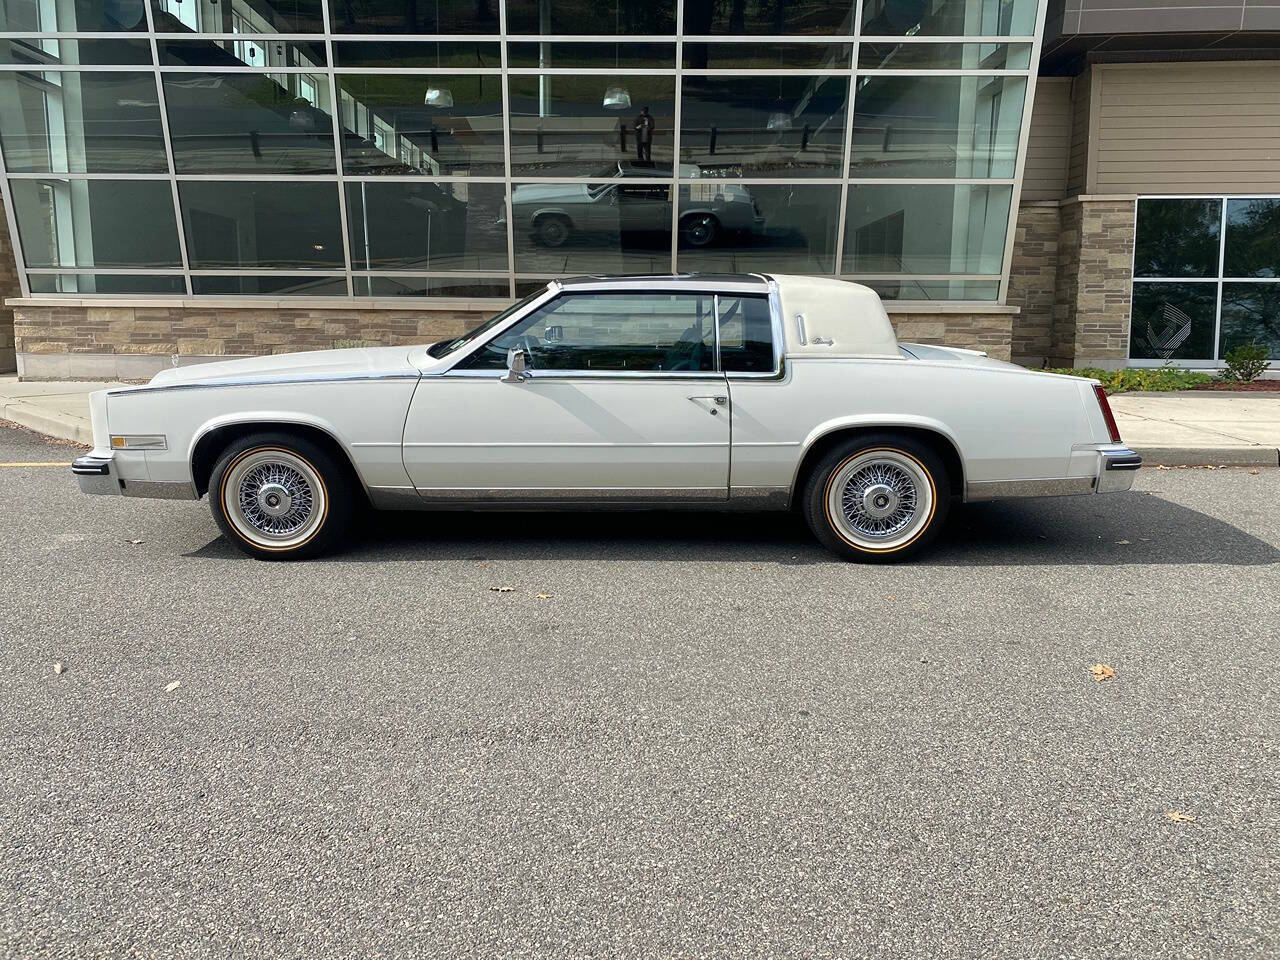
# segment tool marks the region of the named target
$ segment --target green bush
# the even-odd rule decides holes
[[[1098,368],[1060,368],[1047,370],[1052,373],[1092,378],[1100,381],[1108,394],[1136,391],[1162,392],[1184,390],[1203,384],[1212,382],[1213,378],[1205,374],[1165,366],[1157,368],[1131,368],[1114,371],[1108,371]]]
[[[1220,380],[1234,382],[1253,382],[1270,366],[1268,348],[1258,343],[1253,343],[1238,346],[1224,355],[1225,368],[1220,375]]]

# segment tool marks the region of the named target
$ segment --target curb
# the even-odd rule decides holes
[[[15,400],[7,403],[0,407],[0,418],[51,437],[74,442],[87,446],[92,446],[91,424],[88,420],[52,412],[32,403]]]
[[[1257,445],[1202,447],[1159,446],[1129,443],[1130,448],[1142,456],[1144,461],[1144,468],[1155,465],[1176,466],[1214,466],[1223,465],[1280,467],[1280,448]]]

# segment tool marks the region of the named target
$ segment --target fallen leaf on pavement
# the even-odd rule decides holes
[[[1156,465],[1155,468],[1157,470],[1171,470],[1172,467],[1165,465]]]
[[[896,600],[896,596],[894,595],[887,595],[886,599],[891,601]]]
[[[1114,677],[1116,673],[1114,669],[1108,665],[1099,663],[1091,667],[1090,670],[1096,681],[1101,682]]]
[[[514,588],[510,586],[492,586],[488,589],[493,592],[513,592]]]
[[[130,539],[126,541],[130,544],[135,545],[141,544],[145,541],[141,539]]]
[[[534,598],[541,599],[548,599],[552,597],[552,595],[547,593],[537,593]]]
[[[1128,545],[1132,542],[1126,539],[1122,539],[1115,542],[1120,545]]]
[[[1252,469],[1249,471],[1250,475],[1259,475],[1260,471],[1256,469]]]
[[[175,680],[166,685],[165,690],[167,692],[171,692],[177,689],[180,685],[180,681]]]
[[[58,675],[62,674],[65,670],[64,665],[60,662],[55,662],[53,665],[53,672]]]
[[[1193,815],[1180,811],[1172,810],[1165,813],[1169,820],[1176,822],[1197,822],[1197,818]]]

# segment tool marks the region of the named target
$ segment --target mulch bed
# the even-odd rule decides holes
[[[1191,390],[1222,392],[1267,392],[1280,393],[1280,380],[1267,380],[1242,383],[1216,382],[1193,386]]]

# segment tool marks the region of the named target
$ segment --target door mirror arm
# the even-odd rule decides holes
[[[507,353],[507,371],[500,380],[505,383],[522,383],[531,375],[527,372],[528,364],[527,353],[520,347],[511,347]]]

